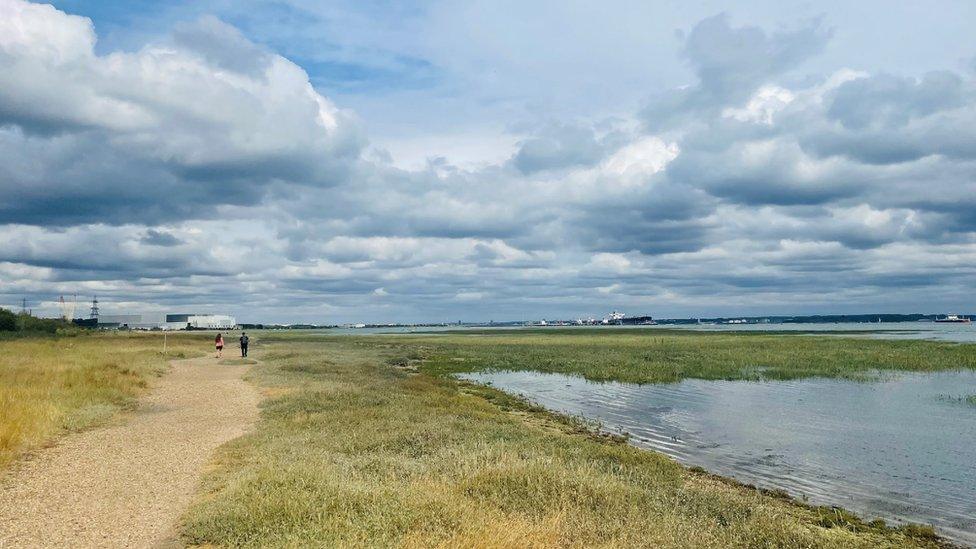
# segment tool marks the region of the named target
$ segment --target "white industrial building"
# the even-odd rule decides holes
[[[203,314],[166,314],[166,324],[174,326],[172,329],[233,329],[237,325],[235,317],[225,315]]]
[[[165,324],[165,315],[161,314],[101,314],[98,318],[98,326],[104,328],[111,328],[141,330],[161,329],[162,325]]]
[[[98,326],[102,328],[111,328],[141,330],[227,330],[234,329],[237,325],[236,320],[233,316],[208,314],[173,314],[152,313],[148,314],[125,314],[117,315],[103,314],[98,317]]]

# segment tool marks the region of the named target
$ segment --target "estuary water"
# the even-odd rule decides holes
[[[932,524],[943,535],[958,542],[976,546],[976,406],[958,397],[976,394],[976,371],[963,370],[928,374],[898,373],[870,383],[818,378],[789,381],[707,381],[690,379],[671,384],[596,383],[578,377],[532,372],[492,372],[464,374],[458,377],[521,395],[552,410],[599,421],[605,430],[629,434],[633,444],[666,453],[683,463],[765,488],[778,488],[814,504],[842,506],[868,519],[879,517],[893,523],[908,521]]]
[[[976,342],[976,323],[960,324],[925,322],[892,322],[888,323],[854,323],[712,324],[625,326],[552,326],[541,329],[568,330],[576,329],[587,330],[597,329],[606,330],[679,330],[715,332],[771,331],[801,334],[822,334],[826,332],[844,332],[840,336],[891,339],[919,339],[962,342]],[[447,325],[443,326],[386,326],[363,328],[342,327],[314,330],[314,332],[330,335],[403,334],[435,334],[443,332],[497,330],[501,331],[526,329],[539,330],[540,326],[500,326],[496,327]]]
[[[843,332],[842,337],[864,337],[886,339],[916,339],[961,342],[976,342],[976,323],[937,323],[929,321],[917,322],[863,323],[826,323],[738,324],[665,325],[653,326],[650,328],[680,328],[695,331],[707,331],[732,332],[741,331],[752,332],[775,331],[802,334],[815,334],[827,332]]]

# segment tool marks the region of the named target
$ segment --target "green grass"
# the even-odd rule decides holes
[[[0,468],[4,467],[19,455],[47,444],[60,434],[97,425],[133,403],[135,398],[146,388],[151,377],[161,374],[168,367],[168,359],[201,353],[205,342],[194,336],[169,336],[168,353],[163,354],[161,336],[154,334],[127,334],[106,333],[64,337],[20,337],[12,339],[0,339]]]
[[[591,380],[643,383],[672,382],[687,378],[732,380],[791,379],[816,376],[855,379],[871,379],[886,371],[934,371],[961,368],[976,368],[976,346],[952,343],[915,340],[885,340],[847,337],[744,333],[706,333],[677,330],[602,330],[493,331],[477,334],[457,333],[440,336],[376,336],[374,341],[399,349],[403,355],[422,355],[426,357],[425,370],[436,374],[496,370],[529,370],[582,376]]]
[[[937,545],[930,528],[919,526],[890,529],[880,522],[866,523],[843,510],[805,507],[777,494],[769,494],[678,465],[667,457],[589,432],[584,425],[549,413],[499,391],[442,376],[453,352],[466,363],[519,364],[524,357],[551,366],[573,357],[576,369],[606,349],[628,357],[599,334],[534,343],[532,336],[340,337],[264,333],[254,378],[268,396],[256,431],[224,447],[201,493],[184,518],[182,534],[188,544],[251,547],[362,546],[522,547],[579,546],[628,547],[912,547]],[[631,353],[641,353],[641,337],[623,336],[622,345]],[[603,357],[598,364],[608,376],[613,362]],[[498,350],[513,353],[491,359]],[[434,366],[424,366],[424,358],[433,358]]]

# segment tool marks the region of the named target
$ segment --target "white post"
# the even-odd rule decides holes
[[[167,337],[168,335],[165,331],[164,333],[164,344],[163,353],[165,354],[167,350]]]

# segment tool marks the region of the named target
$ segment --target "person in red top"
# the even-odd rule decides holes
[[[215,338],[216,358],[222,358],[222,352],[224,345],[224,341],[222,336],[219,332]]]

